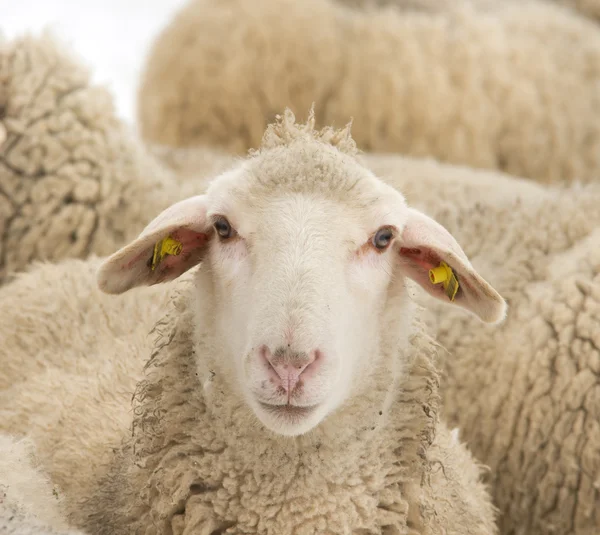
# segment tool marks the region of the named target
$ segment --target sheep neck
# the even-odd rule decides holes
[[[437,417],[438,377],[433,364],[434,344],[424,336],[415,334],[409,347],[413,355],[403,377],[390,375],[389,368],[398,357],[396,346],[387,351],[373,377],[371,388],[347,403],[314,430],[300,437],[281,437],[266,431],[225,378],[215,373],[205,377],[198,371],[196,355],[211,348],[204,346],[201,338],[193,342],[194,316],[185,298],[174,302],[174,313],[165,317],[155,328],[159,340],[146,368],[146,379],[139,384],[135,397],[131,455],[134,467],[130,477],[142,489],[138,513],[142,523],[148,514],[156,521],[171,523],[177,514],[191,514],[192,504],[199,500],[208,503],[227,490],[228,485],[247,485],[251,482],[266,481],[280,490],[273,495],[291,500],[298,488],[311,488],[344,493],[350,485],[357,485],[364,500],[370,504],[367,515],[361,520],[361,508],[348,503],[341,517],[353,518],[356,524],[374,522],[384,495],[399,506],[399,523],[405,523],[414,481],[420,481],[427,468],[425,453],[432,441]],[[228,500],[228,509],[222,515],[237,518],[245,513],[234,492]],[[230,482],[231,473],[238,474],[235,483]],[[207,380],[210,388],[202,387]]]

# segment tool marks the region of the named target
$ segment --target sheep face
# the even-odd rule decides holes
[[[425,215],[408,207],[402,195],[376,178],[355,160],[322,143],[304,143],[268,151],[216,179],[204,195],[187,199],[165,210],[143,231],[139,238],[108,259],[99,272],[99,285],[105,292],[120,293],[134,286],[169,281],[200,262],[204,265],[196,274],[198,329],[214,338],[222,353],[215,363],[225,375],[261,421],[270,430],[288,437],[308,432],[351,397],[370,387],[370,376],[380,363],[381,345],[400,354],[402,343],[407,341],[408,298],[404,278],[410,277],[436,298],[449,300],[443,288],[430,282],[429,271],[443,261],[452,266],[462,284],[453,302],[478,315],[485,321],[498,321],[504,314],[504,301],[473,269],[459,245],[445,229]],[[162,257],[155,248],[166,241],[177,246]]]
[[[207,196],[207,218],[216,230],[205,257],[208,269],[200,271],[201,285],[200,306],[204,307],[204,288],[210,288],[214,298],[210,307],[218,337],[226,346],[229,367],[226,371],[235,375],[241,393],[264,425],[279,434],[294,435],[308,431],[368,383],[369,372],[376,367],[379,353],[380,330],[387,309],[398,306],[406,294],[401,279],[395,277],[393,241],[406,219],[407,210],[401,195],[393,191],[379,202],[360,210],[341,201],[307,193],[265,193],[251,203],[231,201],[236,197],[230,192]],[[391,301],[389,289],[393,283],[399,286]]]

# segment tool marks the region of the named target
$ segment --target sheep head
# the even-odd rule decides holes
[[[506,302],[474,269],[457,242],[440,224],[408,206],[401,194],[378,179],[355,158],[322,139],[304,133],[256,153],[241,164],[213,180],[206,193],[174,204],[151,222],[139,237],[106,260],[98,273],[100,288],[108,293],[121,293],[139,285],[150,285],[173,279],[200,263],[194,276],[198,305],[198,323],[207,327],[223,349],[221,365],[263,425],[276,433],[293,436],[309,431],[368,383],[369,373],[376,367],[381,345],[400,344],[408,339],[409,298],[405,282],[410,278],[433,296],[464,308],[491,324],[504,318]],[[441,285],[433,285],[428,272],[443,262],[450,265],[461,286],[452,301]]]

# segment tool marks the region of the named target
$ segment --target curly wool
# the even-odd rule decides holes
[[[12,273],[20,271],[34,260],[54,261],[69,257],[86,258],[90,253],[107,254],[140,231],[153,213],[162,209],[181,193],[173,172],[161,166],[156,159],[136,138],[116,115],[111,96],[105,88],[91,85],[88,72],[73,55],[48,34],[41,37],[25,37],[0,44],[0,131],[6,137],[0,145],[0,284]],[[203,168],[197,158],[198,173],[209,172],[221,165],[214,154],[207,168]]]
[[[470,1],[446,2],[446,8],[397,10],[391,6],[373,10],[354,10],[331,0],[308,0],[308,4],[285,0],[192,0],[156,39],[140,84],[138,118],[144,139],[172,146],[212,145],[238,152],[257,147],[267,124],[287,105],[296,113],[303,113],[316,101],[316,117],[318,125],[344,125],[353,116],[353,135],[360,150],[435,157],[442,161],[500,170],[546,182],[564,180],[592,181],[600,169],[600,127],[595,119],[600,110],[600,36],[596,25],[563,8],[539,1],[512,2]]]
[[[491,468],[488,477],[495,503],[500,509],[499,526],[504,535],[578,535],[596,532],[600,524],[598,478],[600,471],[600,340],[597,327],[600,321],[600,185],[565,188],[544,187],[511,177],[440,165],[435,162],[413,162],[397,157],[366,157],[367,165],[405,193],[408,200],[431,214],[458,238],[480,273],[494,282],[510,304],[507,320],[497,329],[476,329],[477,324],[465,315],[423,299],[435,313],[431,323],[437,326],[437,338],[448,350],[443,395],[445,416],[460,432],[477,458]]]

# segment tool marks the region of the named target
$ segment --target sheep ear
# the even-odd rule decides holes
[[[460,306],[474,314],[487,323],[498,323],[503,320],[506,314],[506,303],[496,290],[475,271],[463,250],[451,234],[441,225],[424,214],[414,209],[409,209],[409,217],[399,240],[399,250],[401,269],[405,275],[416,281],[424,290],[437,299]]]
[[[211,233],[211,228],[207,224],[206,215],[207,211],[205,196],[195,196],[172,205],[157,216],[141,233],[137,239],[122,248],[104,261],[100,267],[97,276],[99,288],[106,293],[119,294],[138,286],[162,283],[176,278],[200,262]]]

